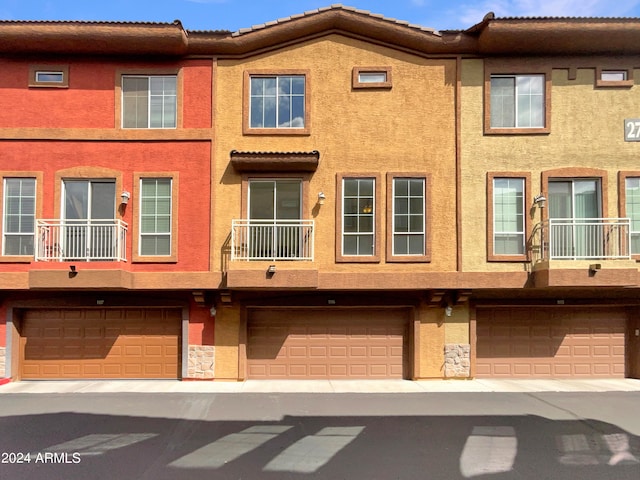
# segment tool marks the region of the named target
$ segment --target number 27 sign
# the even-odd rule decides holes
[[[640,119],[624,119],[624,140],[628,142],[640,141]]]

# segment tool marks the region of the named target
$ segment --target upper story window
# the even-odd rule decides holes
[[[67,65],[31,65],[29,68],[29,87],[42,87],[67,88],[69,85],[69,69]]]
[[[631,87],[634,85],[633,72],[633,68],[625,69],[604,69],[600,67],[596,67],[596,87],[614,87],[618,88],[623,87]]]
[[[277,74],[246,72],[245,123],[244,134],[305,134],[309,133],[308,108],[308,74],[297,71]]]
[[[36,208],[36,178],[5,178],[3,188],[4,193],[3,226],[3,238],[2,253],[6,256],[17,256],[34,255],[35,212]]]
[[[545,75],[492,75],[490,84],[491,108],[490,122],[491,128],[545,128]]]
[[[168,256],[172,254],[172,178],[140,178],[140,185],[139,252],[139,256]]]
[[[354,89],[371,88],[385,88],[389,89],[392,87],[391,78],[391,67],[354,67],[352,75],[352,86]]]
[[[152,76],[126,75],[122,78],[122,128],[176,128],[177,122],[177,77],[173,75],[156,75]]]

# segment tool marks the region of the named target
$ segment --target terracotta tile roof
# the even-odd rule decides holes
[[[243,28],[234,32],[232,36],[237,37],[252,32],[280,24],[289,22],[300,18],[312,16],[330,10],[342,10],[351,12],[382,20],[391,23],[393,23],[417,30],[432,33],[438,35],[439,33],[434,29],[396,19],[373,13],[367,10],[358,9],[354,7],[345,6],[341,4],[333,4],[329,6],[307,11],[301,14],[298,14],[257,25],[247,28]]]

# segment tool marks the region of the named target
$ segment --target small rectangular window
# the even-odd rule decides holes
[[[600,74],[600,80],[605,81],[623,81],[627,80],[627,71],[604,70]]]
[[[141,256],[171,256],[172,248],[172,178],[141,178],[140,183],[140,227],[139,250]]]
[[[523,178],[493,178],[493,255],[525,255],[525,219],[524,192],[525,182]]]
[[[36,200],[36,178],[4,178],[3,237],[3,255],[21,256],[34,254],[35,218]]]
[[[361,88],[391,88],[392,85],[391,80],[391,67],[354,67],[352,74],[352,87],[356,89]]]
[[[42,87],[65,88],[69,87],[69,67],[65,65],[31,65],[29,68],[29,87]]]
[[[41,83],[64,83],[64,73],[60,71],[55,72],[53,71],[36,71],[36,82]]]
[[[177,122],[177,76],[130,76],[122,77],[122,128],[176,128]]]

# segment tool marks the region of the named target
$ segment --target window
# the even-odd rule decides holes
[[[177,122],[177,79],[176,75],[166,76],[138,76],[128,75],[122,77],[122,128],[176,128]]]
[[[35,178],[4,178],[3,240],[3,255],[10,256],[34,255],[35,210],[36,206],[36,183]]]
[[[251,76],[250,128],[305,128],[305,77],[301,75],[293,75],[289,76]]]
[[[525,209],[524,200],[525,178],[493,178],[493,196],[492,200],[493,206],[492,210],[493,216],[493,255],[517,255],[521,256],[525,254]]]
[[[375,197],[375,178],[344,178],[343,182],[342,235],[342,256],[371,256],[375,254],[375,218],[376,214]]]
[[[309,76],[307,70],[282,70],[277,72],[269,71],[245,71],[245,81],[243,111],[243,133],[249,135],[307,135],[309,131]]]
[[[491,75],[490,84],[490,122],[491,128],[545,128],[545,75]]]
[[[68,75],[69,77],[69,68],[65,65],[31,65],[29,68],[29,87],[48,87],[67,88],[69,85]]]
[[[623,87],[632,87],[634,84],[633,73],[633,69],[604,69],[600,67],[596,67],[596,87],[614,87],[618,88]]]
[[[626,217],[630,218],[631,222],[631,239],[630,252],[632,255],[636,255],[640,254],[640,177],[627,177],[625,180],[625,207]]]
[[[140,178],[140,225],[139,250],[141,256],[168,256],[172,254],[172,178]]]
[[[392,85],[391,80],[391,67],[354,67],[352,75],[352,88],[391,88]]]
[[[425,178],[393,178],[393,188],[392,238],[392,255],[419,256],[425,256]]]
[[[627,71],[626,71],[603,70],[600,75],[600,80],[607,81],[622,81],[627,80]]]

